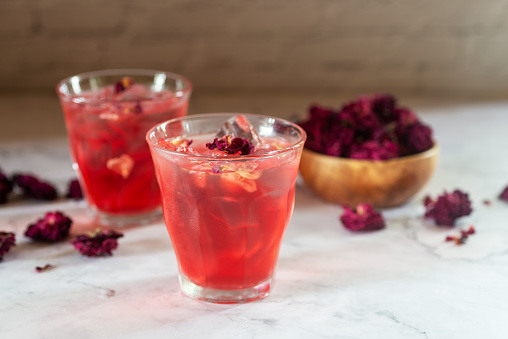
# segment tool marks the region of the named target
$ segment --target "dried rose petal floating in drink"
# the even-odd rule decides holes
[[[75,180],[71,180],[68,184],[68,187],[66,197],[72,199],[79,200],[83,198],[83,195],[81,187],[79,182],[77,179],[73,179]]]
[[[107,230],[103,231],[98,228],[96,231],[88,235],[79,235],[71,242],[74,246],[81,254],[85,256],[92,257],[105,256],[112,255],[112,250],[116,249],[118,246],[117,238],[123,237],[123,234],[112,230]]]
[[[469,199],[468,194],[456,189],[454,192],[450,193],[445,192],[435,200],[433,200],[428,196],[425,198],[424,203],[426,210],[425,217],[433,219],[438,226],[454,226],[456,219],[463,216],[469,215],[472,211],[471,202]]]
[[[0,204],[3,204],[7,202],[7,198],[13,187],[12,183],[2,170],[0,168]]]
[[[25,236],[26,236],[36,241],[47,242],[58,242],[68,238],[72,220],[62,212],[56,211],[54,212],[49,212],[45,214],[44,218],[38,219],[34,224],[30,224],[25,232]]]
[[[12,246],[15,246],[15,234],[11,232],[0,232],[0,263],[3,259],[3,256],[10,250]]]
[[[308,149],[320,153],[338,157],[374,160],[386,160],[423,152],[431,148],[434,144],[430,127],[424,125],[412,111],[398,106],[394,97],[389,95],[374,95],[370,96],[361,96],[356,100],[348,103],[339,110],[335,110],[318,106],[312,106],[309,111],[310,115],[309,119],[300,123],[301,127],[307,132],[308,138],[304,146]]]
[[[19,173],[12,176],[12,180],[15,185],[19,187],[26,196],[39,200],[53,200],[57,198],[57,192],[54,186],[47,182],[41,180],[35,176],[28,174]]]
[[[132,78],[125,76],[127,77],[123,77],[122,79],[115,83],[115,93],[118,94],[124,91],[128,88],[135,84],[135,82]]]
[[[371,205],[367,204],[360,204],[354,208],[352,208],[345,206],[344,208],[344,212],[340,219],[344,227],[354,232],[361,231],[366,231],[383,229],[385,226],[385,222],[381,214],[375,211]]]
[[[248,155],[254,152],[254,148],[253,144],[249,141],[245,139],[236,137],[232,139],[231,135],[225,135],[219,139],[215,138],[212,143],[207,143],[206,146],[208,149],[212,150],[216,149],[220,151],[224,151],[226,154],[237,155]]]
[[[460,230],[460,236],[447,236],[445,239],[446,242],[451,242],[451,241],[455,242],[456,245],[460,245],[465,243],[469,236],[475,234],[476,232],[475,228],[471,225],[467,230]]]

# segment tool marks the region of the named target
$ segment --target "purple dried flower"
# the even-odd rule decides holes
[[[3,204],[7,202],[7,198],[13,187],[12,183],[2,170],[0,168],[0,204]]]
[[[356,208],[344,207],[344,212],[340,219],[344,226],[346,228],[353,232],[362,231],[377,230],[385,228],[385,222],[381,214],[375,211],[371,205],[364,203],[366,204],[359,204]]]
[[[230,135],[227,135],[219,139],[218,138],[214,138],[214,141],[206,144],[206,147],[211,150],[216,149],[220,151],[225,151],[227,147],[229,144],[231,138]]]
[[[239,138],[231,138],[231,135],[226,135],[219,139],[216,137],[212,143],[207,143],[205,146],[211,150],[216,149],[220,151],[223,151],[229,154],[238,155],[248,155],[254,152],[254,147],[252,143],[245,139]]]
[[[408,128],[407,133],[407,149],[409,154],[413,154],[420,153],[426,151],[431,148],[434,144],[432,138],[432,130],[427,126],[419,122],[417,122]]]
[[[83,195],[79,181],[76,179],[74,179],[69,182],[66,197],[72,199],[79,200],[83,198]]]
[[[392,95],[380,95],[362,96],[344,105],[339,112],[318,106],[311,106],[309,113],[309,119],[298,124],[307,132],[307,140],[304,148],[320,153],[334,156],[364,159],[374,159],[383,160],[422,152],[432,147],[433,143],[430,128],[420,123],[417,117],[412,111],[397,106],[396,99]]]
[[[508,186],[506,186],[501,194],[500,193],[499,199],[503,200],[508,201]]]
[[[33,224],[29,225],[24,235],[36,241],[47,242],[56,242],[61,241],[68,237],[72,221],[72,220],[61,212],[56,211],[54,212],[48,212],[43,218],[39,219]]]
[[[328,130],[332,124],[330,118],[335,114],[332,110],[325,109],[319,106],[311,106],[309,109],[309,114],[310,116],[308,120],[300,122],[300,126],[306,131],[307,135],[307,139],[305,143],[305,147],[311,150],[318,152],[323,153],[323,144],[325,140],[329,140],[328,135]]]
[[[339,115],[341,119],[346,120],[353,124],[356,131],[369,133],[383,126],[380,120],[373,110],[372,103],[372,99],[367,96],[361,96],[356,100],[351,102],[344,105]]]
[[[21,189],[25,195],[38,200],[53,200],[57,198],[57,191],[52,185],[47,182],[42,181],[38,178],[32,175],[18,173],[18,174],[13,175],[12,179],[13,183]]]
[[[398,108],[394,110],[394,115],[396,118],[396,123],[397,125],[395,130],[397,135],[399,136],[406,135],[407,133],[407,129],[414,124],[418,122],[418,119],[414,112],[408,109],[404,108]]]
[[[332,110],[323,108],[318,106],[312,106],[310,109],[310,118],[306,121],[300,123],[300,126],[307,132],[307,139],[305,145],[306,148],[316,152],[334,156],[345,156],[349,151],[350,146],[353,144],[355,131],[353,128],[353,120],[351,116],[347,115],[340,115]]]
[[[353,128],[345,126],[339,123],[340,124],[333,124],[329,129],[328,133],[328,137],[323,141],[324,153],[328,155],[337,156],[342,156],[346,155],[349,151],[354,142],[354,135],[355,133]]]
[[[238,155],[247,155],[253,153],[254,149],[254,147],[251,142],[245,139],[239,138],[233,138],[230,143],[226,150],[228,153]]]
[[[398,157],[399,155],[398,145],[388,140],[380,141],[372,141],[366,141],[360,144],[353,144],[350,152],[349,157],[353,159],[385,160]]]
[[[11,232],[0,232],[0,263],[3,259],[3,256],[10,250],[12,246],[15,246],[15,234]]]
[[[74,246],[82,255],[90,257],[104,256],[108,255],[112,255],[112,250],[116,249],[118,245],[117,239],[124,236],[123,234],[112,230],[107,230],[103,231],[99,229],[93,233],[89,235],[79,235],[71,242]]]
[[[426,210],[425,217],[434,219],[437,226],[454,226],[456,218],[468,215],[472,212],[471,202],[467,194],[459,190],[456,190],[452,193],[447,193],[445,190],[444,194],[438,197],[437,201],[432,200],[430,197],[426,196],[424,203]]]
[[[397,119],[397,115],[395,113],[396,104],[396,100],[393,96],[384,94],[382,95],[375,95],[372,99],[372,109],[375,113],[379,119],[386,123],[392,122]]]
[[[116,82],[115,85],[115,93],[118,94],[124,91],[135,83],[135,82],[132,78],[128,77],[123,77],[121,80]]]

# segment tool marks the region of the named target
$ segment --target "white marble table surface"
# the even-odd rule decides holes
[[[114,256],[103,258],[86,258],[81,256],[66,242],[55,245],[35,244],[22,237],[25,227],[48,210],[62,210],[74,219],[73,234],[91,228],[85,212],[85,203],[62,200],[50,203],[16,201],[0,207],[0,230],[16,232],[18,243],[0,264],[0,338],[428,338],[508,338],[508,205],[496,199],[508,180],[508,103],[498,102],[440,107],[419,111],[422,118],[433,126],[441,148],[441,156],[437,171],[428,186],[404,207],[382,211],[388,223],[386,230],[365,234],[352,234],[339,224],[340,207],[320,200],[301,184],[297,187],[296,208],[283,240],[273,293],[262,301],[238,305],[215,305],[198,302],[182,295],[177,282],[177,266],[169,238],[162,223],[127,229]],[[63,187],[73,175],[65,139],[0,143],[0,166],[7,172],[31,170]],[[422,196],[459,188],[469,193],[473,201],[474,214],[461,220],[458,227],[474,224],[478,232],[460,247],[444,241],[445,236],[455,232],[438,228],[423,220]],[[33,268],[49,263],[55,265],[56,269],[37,274]],[[484,198],[492,201],[490,207],[482,203]]]

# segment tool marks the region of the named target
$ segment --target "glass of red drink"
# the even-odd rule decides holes
[[[192,87],[190,81],[179,75],[155,70],[106,70],[76,75],[63,80],[57,85],[57,92],[63,109],[73,163],[90,209],[97,223],[113,226],[121,226],[147,223],[161,217],[160,193],[156,180],[150,152],[145,140],[146,132],[155,125],[166,120],[186,115]]]
[[[178,260],[180,285],[184,294],[199,300],[218,303],[235,303],[246,302],[266,297],[269,293],[274,270],[277,260],[282,237],[293,211],[296,181],[301,153],[306,136],[304,131],[297,125],[281,119],[255,115],[241,115],[242,121],[249,121],[261,141],[250,155],[226,154],[222,151],[209,149],[206,144],[214,141],[215,135],[225,121],[239,118],[233,114],[203,114],[174,119],[158,125],[148,132],[147,139],[155,166],[156,175],[161,190],[164,219]]]

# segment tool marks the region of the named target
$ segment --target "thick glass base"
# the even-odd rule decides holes
[[[198,286],[180,273],[179,275],[180,285],[184,294],[192,298],[205,302],[225,304],[244,303],[262,299],[269,295],[271,284],[271,278],[268,279],[255,286],[249,288],[234,290],[222,290]]]
[[[94,222],[100,225],[108,226],[113,227],[127,227],[131,226],[144,225],[152,223],[158,220],[162,220],[162,209],[159,207],[154,210],[147,212],[136,214],[112,214],[101,212],[91,207],[91,211]]]

